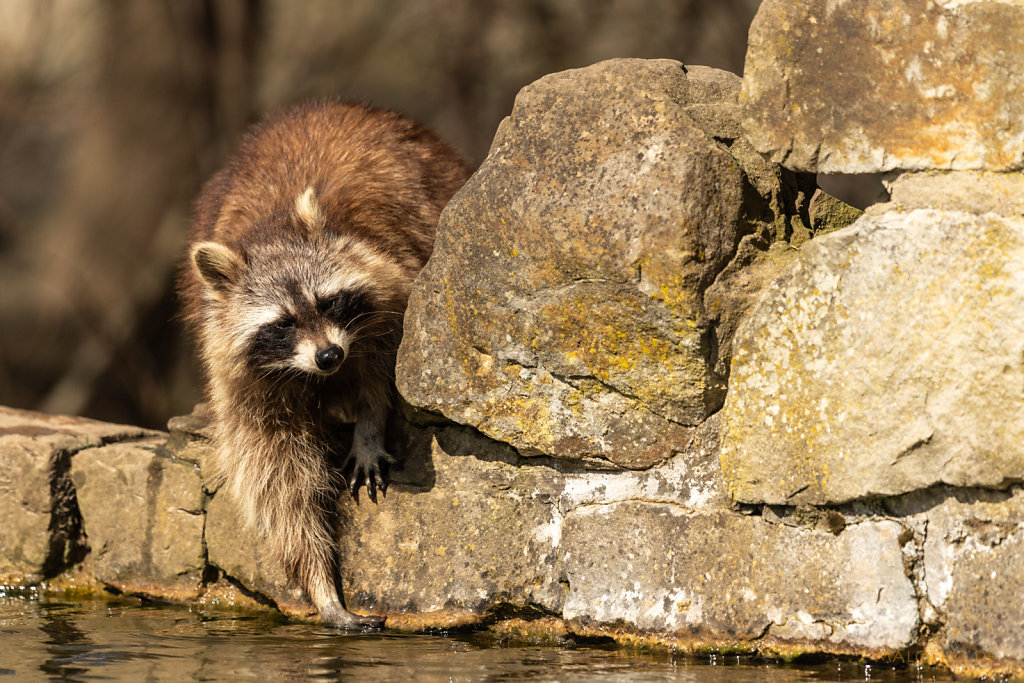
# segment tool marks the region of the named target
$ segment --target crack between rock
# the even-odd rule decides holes
[[[77,498],[77,490],[71,478],[72,461],[75,456],[86,451],[111,445],[136,443],[160,438],[160,432],[139,431],[101,436],[97,443],[87,443],[78,447],[57,449],[51,455],[51,470],[49,480],[51,504],[48,530],[50,545],[42,565],[43,579],[55,577],[81,563],[91,551],[82,515]]]
[[[771,629],[774,624],[774,622],[769,619],[764,627],[758,635],[751,639],[752,642],[760,641],[766,638]]]
[[[221,577],[237,589],[244,595],[264,606],[270,607],[280,612],[281,611],[276,602],[270,597],[246,587],[243,582],[228,573],[222,569],[218,568]],[[207,565],[212,567],[216,565]]]
[[[115,435],[107,437],[101,437],[100,441],[102,445],[110,445],[118,443],[129,443],[165,437],[166,434],[159,432],[140,432],[131,434]]]
[[[806,485],[794,491],[788,495],[786,499],[789,500],[806,490],[811,486]]]
[[[942,616],[928,598],[926,580],[924,559],[924,549],[927,538],[928,519],[924,518],[919,530],[897,521],[903,531],[899,540],[903,563],[904,574],[911,586],[917,608],[918,632],[914,646],[924,647],[933,634],[944,627]],[[936,616],[932,623],[926,622],[926,615],[930,612]]]
[[[71,461],[73,456],[81,450],[57,449],[51,457],[51,470],[49,474],[50,518],[47,530],[49,545],[41,570],[44,579],[53,577],[80,563],[88,555],[90,548],[84,528],[84,522],[77,498],[77,491],[71,478]]]
[[[995,494],[1001,496],[1001,500],[1009,499],[1017,487],[1024,483],[1024,479],[1007,477],[995,484],[982,486],[960,486],[944,482],[937,482],[928,486],[900,493],[867,493],[856,498],[836,502],[791,504],[787,503],[737,502],[736,505],[746,510],[748,514],[762,515],[765,507],[775,508],[790,511],[806,508],[822,511],[834,510],[846,516],[865,519],[850,519],[846,524],[851,525],[872,519],[893,519],[924,512],[950,499],[955,499],[961,503],[980,502],[991,502],[983,494]],[[893,511],[893,504],[911,496],[924,498],[912,511]],[[809,485],[800,488],[786,496],[787,501],[807,489]]]
[[[576,382],[591,381],[599,385],[608,392],[619,396],[636,404],[635,407],[658,418],[675,425],[692,429],[700,425],[690,424],[671,417],[654,408],[636,395],[626,392],[591,374],[560,374],[545,367],[540,362],[536,361],[532,364],[528,364],[509,358],[501,359],[506,367],[513,366],[528,370],[547,372],[552,378],[580,392],[580,389]],[[493,358],[495,357],[486,351],[482,346],[472,344],[471,348],[481,354]]]
[[[900,461],[907,457],[916,451],[921,449],[931,441],[934,434],[933,432],[926,437],[920,438],[905,448],[896,455],[890,465],[890,467],[898,465]]]
[[[698,425],[687,424],[662,413],[648,404],[642,399],[635,395],[624,391],[593,375],[563,375],[547,370],[551,377],[569,386],[578,391],[579,387],[572,381],[593,381],[607,391],[622,397],[637,404],[638,408],[667,422],[687,428],[693,428]]]

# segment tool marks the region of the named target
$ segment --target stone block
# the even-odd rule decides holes
[[[565,517],[560,550],[568,586],[563,615],[586,633],[589,627],[611,624],[666,636],[694,646],[790,651],[869,654],[878,657],[907,647],[916,641],[919,616],[913,585],[904,573],[900,525],[890,520],[867,521],[844,528],[840,534],[770,523],[766,519],[723,510],[692,513],[676,505],[626,501],[619,503],[581,507]]]
[[[841,503],[861,498],[899,494],[944,483],[956,486],[1006,487],[1024,472],[1024,321],[1024,279],[1024,220],[991,214],[923,209],[899,211],[888,205],[850,227],[815,239],[802,249],[796,263],[747,316],[737,334],[729,394],[723,410],[722,468],[729,491],[738,501],[789,505]]]
[[[92,555],[92,569],[96,579],[123,592],[177,600],[193,599],[199,595],[205,564],[203,541],[204,519],[204,495],[197,467],[193,463],[177,460],[161,453],[159,449],[166,441],[163,436],[148,441],[95,448],[79,454],[73,459],[71,473]]]
[[[34,584],[46,577],[55,575],[81,558],[86,553],[76,495],[69,476],[71,460],[77,452],[106,443],[139,439],[158,433],[135,427],[112,424],[81,418],[60,416],[0,407],[0,521],[0,584]]]
[[[1024,9],[1019,2],[942,0],[765,0],[750,27],[742,93],[743,126],[754,147],[792,170],[828,173],[868,173],[895,170],[1019,170],[1024,167],[1024,55],[1019,48],[1024,31]]]
[[[564,594],[555,568],[561,517],[556,505],[563,475],[549,466],[520,466],[515,450],[462,428],[440,428],[407,463],[380,503],[343,501],[344,520],[340,534],[344,590],[350,606],[399,618],[402,613],[430,615],[441,624],[451,615],[478,620],[497,604],[538,605],[557,613]]]
[[[924,572],[928,598],[942,616],[944,627],[938,639],[941,661],[958,673],[977,675],[998,671],[1024,672],[1024,633],[1016,626],[1024,622],[1024,604],[1020,597],[1020,586],[1024,584],[1024,491],[1018,488],[1011,493],[967,491],[952,495],[927,513],[928,523],[924,551]]]

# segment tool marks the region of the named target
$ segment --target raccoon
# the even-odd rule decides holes
[[[212,469],[224,492],[234,500],[245,523],[262,536],[292,578],[303,587],[326,623],[340,627],[376,626],[383,619],[355,615],[345,608],[336,585],[337,551],[334,535],[334,510],[345,479],[333,465],[337,421],[355,422],[345,470],[353,496],[365,481],[367,495],[375,502],[386,486],[385,422],[394,397],[394,364],[411,283],[430,255],[440,211],[468,178],[469,168],[453,149],[413,121],[391,111],[327,99],[298,105],[268,117],[245,135],[237,152],[200,192],[179,284],[184,317],[196,339],[207,376],[207,391],[216,427]]]

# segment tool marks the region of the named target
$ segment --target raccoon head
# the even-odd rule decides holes
[[[230,363],[244,365],[255,372],[296,371],[303,374],[324,376],[335,373],[353,352],[353,345],[379,343],[388,333],[400,328],[401,318],[411,279],[390,259],[363,240],[329,229],[310,189],[298,198],[290,218],[262,234],[274,234],[275,238],[249,245],[242,251],[214,242],[199,242],[191,248],[192,267],[202,285],[207,312],[204,322],[208,343]]]
[[[313,249],[293,244],[276,244],[250,252],[244,258],[221,245],[202,243],[195,247],[193,261],[205,287],[208,312],[204,321],[205,335],[211,353],[218,354],[240,373],[243,367],[256,374],[295,371],[306,375],[323,376],[334,374],[352,352],[354,345],[378,343],[382,337],[400,326],[401,315],[373,286],[368,275],[345,267],[345,263],[331,264]]]

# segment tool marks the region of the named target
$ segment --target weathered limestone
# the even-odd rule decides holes
[[[206,515],[205,540],[209,564],[222,572],[226,579],[262,604],[270,604],[287,614],[302,618],[315,617],[316,611],[298,586],[286,576],[284,570],[261,543],[259,538],[242,524],[234,506],[226,496],[215,496],[208,504]]]
[[[206,562],[203,541],[203,493],[198,469],[194,464],[174,458],[158,450],[167,441],[164,436],[129,444],[117,444],[82,452],[73,459],[71,474],[92,552],[92,569],[96,579],[125,593],[192,599],[199,596]]]
[[[916,640],[918,610],[912,584],[904,573],[899,524],[886,520],[856,524],[835,535],[827,531],[791,527],[725,511],[690,514],[678,506],[630,501],[584,508],[566,518],[562,539],[566,575],[570,587],[563,616],[575,622],[605,624],[621,620],[643,632],[669,633],[694,642],[722,642],[723,637],[734,639],[736,647],[757,642],[764,651],[785,650],[794,646],[838,652],[881,654],[909,646]]]
[[[90,447],[113,442],[135,440],[156,434],[137,427],[109,424],[81,418],[49,415],[0,407],[0,553],[0,583],[36,583],[48,576],[54,575],[81,559],[86,550],[81,534],[76,496],[69,477],[70,460],[77,453]]]
[[[968,675],[1024,674],[1024,643],[1015,627],[1024,619],[1018,588],[1024,580],[1024,518],[1019,483],[1024,479],[1024,279],[1024,177],[1019,172],[1024,166],[1024,81],[1019,43],[1024,31],[1024,6],[1016,2],[895,0],[765,1],[751,29],[742,100],[744,130],[756,148],[793,170],[851,173],[905,170],[887,179],[890,201],[873,207],[849,228],[813,240],[743,321],[735,336],[729,393],[722,412],[722,468],[727,490],[735,500],[758,505],[834,505],[858,500],[890,512],[903,527],[902,551],[925,631],[924,658]]]
[[[945,628],[933,655],[956,671],[971,675],[983,674],[1001,661],[1016,660],[1018,669],[1024,671],[1024,634],[1016,626],[1024,622],[1024,605],[1020,598],[1020,588],[1024,573],[1024,491],[1018,488],[1010,495],[991,492],[949,498],[928,512],[928,533],[924,548],[924,573],[928,599],[944,617]]]
[[[691,430],[721,405],[732,327],[760,286],[786,257],[783,249],[772,259],[763,255],[769,242],[812,230],[794,204],[810,200],[791,176],[785,180],[740,138],[736,100],[740,79],[725,72],[663,60],[612,60],[587,68],[550,75],[523,89],[509,118],[501,124],[487,160],[443,213],[434,254],[413,291],[398,368],[398,388],[410,402],[513,445],[524,455],[547,454],[603,466],[642,468],[669,456],[689,440]],[[739,251],[733,268],[724,274],[747,287],[712,287]],[[744,280],[736,270],[754,264],[766,266]]]
[[[750,28],[742,96],[744,127],[754,146],[791,170],[833,173],[865,173],[897,169],[916,170],[938,169],[1006,171],[1024,169],[1024,57],[1019,48],[1024,29],[1024,8],[1017,2],[985,0],[765,0]]]
[[[563,475],[549,465],[525,466],[511,448],[460,428],[440,428],[428,435],[429,451],[407,463],[380,505],[347,503],[340,537],[345,593],[350,605],[379,614],[393,613],[400,622],[402,613],[435,617],[442,625],[446,620],[479,621],[498,604],[536,605],[557,614],[565,595],[556,568],[560,518],[554,503]]]
[[[1020,175],[994,172],[1021,168],[1024,157],[1020,69],[1011,68],[1024,27],[1024,8],[1014,3],[894,1],[842,2],[768,0],[752,27],[743,92],[744,128],[755,146],[794,169],[870,173],[894,169],[979,169],[974,171],[906,173],[888,179],[890,202],[874,207],[850,228],[816,240],[803,250],[790,272],[753,308],[736,337],[729,397],[723,412],[723,471],[731,494],[742,502],[779,504],[833,504],[861,498],[901,494],[937,484],[1002,487],[1024,478],[1020,380],[1024,375],[1024,346],[1020,316],[1024,287],[1017,275],[1024,263],[1023,179]],[[843,105],[821,95],[828,88]]]
[[[714,407],[722,388],[703,357],[697,324],[700,291],[727,262],[740,237],[738,208],[743,188],[742,170],[685,113],[688,77],[678,63],[663,61],[637,66],[617,61],[546,77],[519,93],[511,117],[501,124],[488,159],[445,212],[434,253],[413,294],[399,372],[399,388],[409,401],[474,427],[527,453],[610,460],[618,465],[642,467],[667,456]],[[683,188],[714,178],[718,193],[685,193]],[[619,93],[613,106],[607,104],[610,93]]]
[[[747,316],[738,335],[729,395],[723,414],[723,470],[731,493],[740,501],[779,504],[831,504],[870,496],[893,495],[944,483],[960,486],[1001,486],[1024,477],[1024,317],[1024,279],[1024,221],[1017,218],[908,207],[863,217],[854,226],[813,241],[802,250],[795,268]]]

